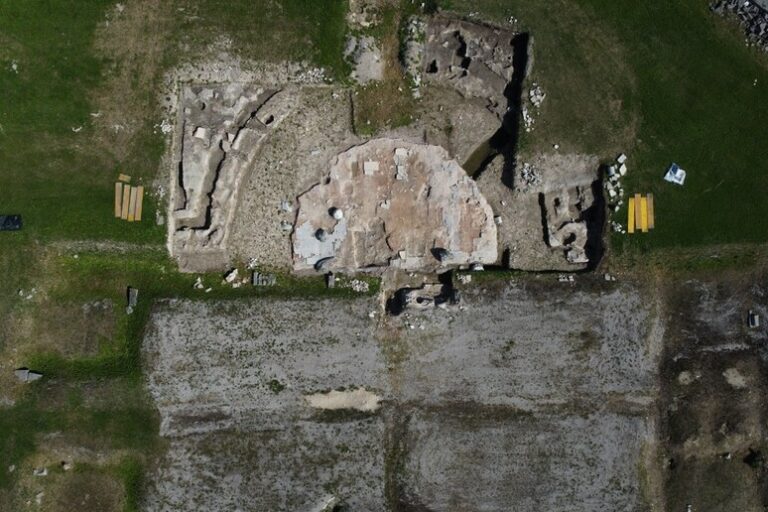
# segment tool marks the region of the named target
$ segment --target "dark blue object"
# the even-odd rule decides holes
[[[21,215],[0,215],[0,231],[16,231],[22,229],[22,219]]]

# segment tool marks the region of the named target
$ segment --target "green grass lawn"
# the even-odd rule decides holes
[[[709,13],[707,0],[672,0],[661,2],[642,2],[609,0],[549,1],[498,0],[449,0],[441,5],[464,14],[477,12],[505,25],[510,15],[519,19],[519,27],[534,35],[534,63],[531,80],[538,81],[548,94],[536,129],[523,140],[523,151],[540,151],[558,142],[563,150],[589,152],[608,160],[622,149],[630,154],[629,172],[625,185],[629,192],[653,192],[656,199],[656,229],[648,235],[612,238],[616,248],[641,250],[739,243],[763,243],[768,241],[768,202],[763,195],[768,186],[768,144],[764,143],[768,113],[768,58],[745,46],[739,27]],[[683,188],[662,181],[666,168],[673,160],[688,171],[688,180]]]
[[[746,242],[765,242],[768,238],[768,203],[764,195],[768,185],[768,145],[764,141],[768,116],[766,59],[745,48],[742,37],[721,19],[709,14],[706,2],[691,0],[628,3],[620,9],[614,2],[592,0],[592,8],[619,30],[637,77],[637,90],[641,119],[628,182],[630,192],[653,192],[657,203],[656,228],[650,235],[632,237],[630,245],[641,248],[689,246]],[[662,181],[665,169],[674,160],[689,172],[683,188]]]
[[[0,55],[0,88],[3,92],[0,114],[0,212],[23,214],[26,232],[38,239],[104,239],[161,242],[163,233],[151,221],[128,226],[109,215],[113,199],[113,184],[119,169],[127,165],[137,177],[150,177],[155,173],[163,148],[163,140],[158,136],[140,136],[140,144],[130,158],[120,161],[91,145],[94,130],[91,121],[91,95],[104,78],[106,60],[96,56],[92,47],[97,24],[104,20],[107,8],[112,2],[101,0],[88,2],[31,0],[23,2],[0,1],[0,37],[10,43]],[[146,219],[154,219],[154,202],[147,199]],[[10,61],[18,61],[18,73],[12,72]]]

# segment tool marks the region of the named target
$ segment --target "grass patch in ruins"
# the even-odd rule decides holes
[[[22,300],[16,290],[30,291],[40,280],[57,279],[47,274],[43,260],[46,243],[52,240],[83,239],[106,239],[136,242],[162,242],[162,230],[149,221],[130,225],[113,219],[113,182],[119,170],[131,169],[133,176],[149,176],[156,171],[163,145],[161,136],[153,134],[151,124],[139,128],[139,141],[122,161],[93,143],[98,138],[91,118],[93,93],[102,86],[111,66],[122,66],[124,62],[109,62],[94,50],[95,32],[115,2],[100,0],[87,2],[32,0],[0,3],[0,87],[4,99],[0,114],[0,213],[20,213],[25,223],[22,232],[0,233],[0,348],[6,350],[14,336],[12,319],[31,313],[45,315],[45,310],[33,301]],[[21,489],[15,487],[25,459],[37,452],[45,434],[58,433],[57,438],[70,440],[105,451],[120,450],[141,453],[157,441],[157,426],[150,406],[140,403],[125,409],[119,403],[95,409],[76,400],[51,403],[50,395],[64,383],[46,380],[25,386],[13,405],[3,407],[0,416],[0,508],[15,511]],[[154,220],[154,205],[149,197],[145,209],[146,218]],[[11,464],[18,468],[12,473],[7,470]],[[154,101],[154,95],[147,94],[147,101]],[[47,495],[54,491],[46,487]]]
[[[27,361],[29,366],[51,377],[79,380],[100,378],[129,377],[140,380],[140,346],[153,303],[158,299],[181,298],[200,300],[226,300],[252,297],[275,298],[331,298],[344,299],[377,294],[379,287],[377,279],[361,277],[356,278],[369,284],[368,292],[355,292],[350,288],[339,286],[330,290],[326,286],[324,276],[299,277],[288,274],[277,274],[277,282],[274,286],[256,287],[248,283],[236,289],[224,283],[222,273],[200,274],[182,274],[175,269],[175,263],[160,251],[145,251],[137,254],[125,254],[98,252],[80,253],[76,259],[72,256],[57,256],[52,270],[60,279],[60,286],[49,292],[49,301],[76,301],[86,302],[108,298],[115,304],[117,321],[114,337],[99,348],[99,353],[93,356],[67,357],[55,349],[29,354]],[[127,286],[139,289],[139,302],[131,315],[125,314]],[[212,288],[209,293],[192,287],[198,275],[202,278],[205,288]],[[240,276],[251,276],[244,269]]]
[[[643,247],[636,250],[626,251],[619,260],[612,261],[611,266],[627,271],[649,272],[655,270],[661,271],[673,276],[687,276],[699,274],[710,274],[714,272],[737,271],[745,269],[761,267],[765,268],[768,263],[768,244],[729,244],[707,247],[684,247],[651,249]]]
[[[123,512],[141,512],[141,499],[143,495],[144,485],[144,468],[141,461],[132,457],[128,457],[123,460],[120,463],[115,469],[116,474],[123,484],[124,492],[124,497]]]
[[[354,97],[355,130],[359,135],[371,136],[383,130],[395,128],[408,125],[414,120],[412,115],[414,100],[410,94],[409,84],[403,76],[395,76],[379,82],[375,82],[358,88]]]
[[[383,80],[357,87],[354,93],[354,128],[357,133],[364,136],[371,136],[383,130],[396,128],[410,124],[414,120],[415,100],[411,92],[412,85],[403,70],[400,63],[401,40],[403,24],[407,22],[407,10],[394,3],[381,8],[378,14],[380,23],[366,30],[365,34],[373,36],[380,47],[384,65]]]
[[[4,465],[0,474],[0,489],[8,487],[16,478],[15,474],[8,471],[8,466],[17,465],[28,455],[35,451],[35,438],[38,432],[51,431],[59,425],[55,418],[39,414],[32,400],[25,399],[8,408],[4,408],[0,417],[0,458]]]
[[[46,394],[46,384],[40,382],[31,385],[25,397],[4,410],[0,418],[0,458],[5,464],[0,474],[0,489],[7,489],[18,476],[18,472],[7,472],[7,466],[16,465],[17,469],[25,457],[35,452],[40,438],[43,434],[57,432],[65,438],[96,450],[126,450],[138,453],[144,453],[158,445],[157,421],[150,409],[114,403],[109,406],[86,406],[81,403],[66,401],[47,403]],[[135,392],[142,393],[138,386]]]

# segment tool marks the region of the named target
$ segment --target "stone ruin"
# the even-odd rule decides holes
[[[292,109],[294,93],[289,89],[265,88],[240,84],[217,85],[187,85],[182,88],[177,137],[175,144],[177,160],[171,190],[172,215],[169,224],[169,247],[172,255],[178,258],[181,270],[204,271],[218,269],[228,264],[228,256],[226,246],[230,227],[237,203],[238,189],[245,173],[252,163],[263,141]]]
[[[546,238],[548,246],[554,249],[563,251],[568,262],[572,264],[586,264],[590,261],[587,254],[588,232],[587,210],[593,206],[595,200],[591,185],[560,189],[556,191],[541,194],[540,199],[542,207],[542,212],[546,226]]]
[[[421,63],[423,67],[421,71],[426,80],[451,86],[465,97],[487,99],[489,109],[502,118],[507,110],[506,88],[513,78],[513,61],[514,51],[513,42],[515,33],[484,25],[442,17],[431,18],[427,25],[422,58],[413,60]]]
[[[294,271],[346,271],[375,270],[390,266],[410,271],[426,271],[475,263],[493,264],[497,261],[497,233],[492,210],[474,182],[444,148],[392,139],[377,139],[348,150],[338,155],[326,179],[298,197],[299,206],[293,236]]]
[[[418,287],[409,287],[398,289],[387,303],[387,310],[389,314],[398,315],[406,311],[428,311],[437,308],[444,309],[455,308],[461,303],[461,294],[455,287],[454,289],[452,282],[447,283],[431,282],[427,282]]]
[[[221,271],[231,267],[233,260],[260,257],[282,268],[292,266],[295,271],[376,271],[388,267],[431,272],[453,267],[501,262],[523,269],[548,269],[586,265],[589,260],[587,245],[596,229],[583,216],[594,200],[579,173],[569,167],[567,173],[545,166],[523,167],[514,190],[494,173],[476,183],[442,147],[382,138],[343,151],[361,140],[335,117],[334,126],[339,136],[304,147],[300,156],[294,139],[313,140],[300,121],[284,119],[293,112],[322,119],[324,104],[302,103],[305,91],[292,86],[261,86],[252,83],[190,84],[181,87],[173,151],[167,247],[183,272]],[[444,139],[428,133],[440,118],[426,116],[418,128],[426,141],[448,147],[471,167],[475,161],[485,166],[491,159],[476,156],[503,150],[505,159],[515,157],[514,147],[507,142],[515,137],[519,111],[509,104],[520,99],[528,58],[528,35],[478,23],[439,16],[409,20],[405,60],[417,89],[422,77],[429,86],[452,89],[453,111],[445,116],[461,135]],[[280,218],[270,223],[263,221],[269,208],[253,205],[265,197],[280,202]],[[272,176],[255,188],[243,181],[255,168]],[[270,166],[290,160],[290,173]],[[559,193],[568,213],[553,202]],[[580,185],[576,192],[551,192]],[[543,98],[543,92],[534,86],[535,98]],[[245,211],[237,214],[243,195]],[[327,172],[329,181],[315,181]],[[332,99],[345,97],[331,90]],[[279,133],[268,137],[284,121]],[[247,197],[240,190],[250,186]],[[471,170],[476,179],[482,172]],[[548,226],[542,236],[541,224]]]

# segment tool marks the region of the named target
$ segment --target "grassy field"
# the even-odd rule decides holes
[[[128,226],[103,213],[109,209],[112,200],[110,190],[118,169],[138,177],[152,177],[163,148],[161,138],[144,136],[126,158],[118,160],[97,143],[90,96],[103,80],[108,62],[94,53],[92,46],[97,23],[103,20],[109,1],[96,1],[85,3],[69,1],[53,2],[31,0],[27,2],[0,2],[0,38],[11,43],[0,51],[0,88],[5,95],[0,114],[0,152],[2,163],[2,190],[0,194],[0,211],[23,213],[26,232],[38,239],[106,239],[145,241],[160,241],[161,233],[150,222]],[[147,218],[154,218],[154,202],[148,201]],[[18,73],[12,71],[8,61],[17,61]]]
[[[614,3],[595,1],[593,8],[612,23],[623,35],[633,67],[636,71],[641,122],[636,145],[632,153],[634,172],[629,175],[630,191],[653,192],[658,205],[657,228],[650,236],[633,238],[632,245],[640,248],[705,245],[744,242],[765,242],[768,238],[768,205],[763,192],[768,186],[766,167],[768,148],[762,139],[768,114],[767,92],[768,76],[765,57],[758,59],[754,52],[744,47],[741,36],[721,20],[709,14],[706,1],[682,1],[674,2],[632,4],[628,9],[618,9]],[[663,182],[661,178],[666,168],[673,160],[688,170],[688,178],[683,188]]]
[[[139,346],[152,301],[162,297],[231,298],[247,295],[301,294],[310,296],[326,292],[321,279],[307,281],[280,276],[276,288],[231,290],[220,286],[221,275],[203,276],[212,293],[192,289],[193,277],[179,274],[164,252],[164,228],[155,224],[156,199],[150,194],[145,201],[145,222],[129,224],[112,218],[113,181],[119,171],[150,187],[157,173],[166,143],[156,127],[163,119],[158,100],[159,84],[167,68],[206,52],[218,34],[228,33],[239,56],[274,61],[291,58],[327,68],[329,77],[344,77],[348,70],[342,58],[346,1],[313,2],[309,1],[267,2],[255,11],[253,2],[242,0],[222,4],[205,0],[144,1],[124,3],[122,11],[111,1],[31,0],[23,2],[0,1],[0,174],[0,213],[22,213],[24,231],[0,234],[0,386],[16,403],[0,411],[0,510],[16,510],[45,489],[45,510],[139,510],[143,471],[160,444],[154,410],[142,387]],[[44,479],[31,476],[31,465],[50,459],[60,445],[102,454],[96,461],[80,455],[74,470],[66,473],[56,463]],[[45,374],[43,381],[25,387],[14,383],[11,369],[25,364]],[[140,289],[139,308],[130,316],[124,312],[127,285]],[[108,315],[84,314],[82,309],[97,301],[109,302]],[[96,252],[77,249],[79,242],[105,241],[110,250]],[[21,298],[16,290],[39,290],[32,301]]]
[[[154,177],[165,144],[154,126],[163,118],[156,105],[156,93],[164,66],[177,61],[181,42],[187,45],[189,54],[207,48],[216,34],[229,34],[234,41],[233,49],[243,57],[267,60],[295,59],[327,68],[331,77],[344,77],[349,69],[343,59],[345,1],[337,0],[322,3],[303,0],[268,2],[258,11],[250,1],[227,2],[227,10],[208,0],[169,2],[166,8],[152,10],[151,15],[166,19],[182,8],[192,14],[180,16],[167,37],[152,42],[166,47],[156,49],[164,56],[143,76],[141,47],[133,54],[108,55],[94,47],[101,25],[111,17],[113,24],[120,23],[112,2],[101,0],[88,2],[32,0],[0,3],[0,88],[5,94],[0,113],[0,156],[2,160],[2,191],[0,195],[0,212],[23,212],[26,230],[44,239],[105,239],[160,243],[163,231],[150,222],[128,225],[107,214],[112,206],[112,184],[119,171],[149,183]],[[108,100],[126,102],[113,123],[103,126],[99,102],[100,89],[114,74],[120,81],[112,93],[126,96]],[[145,218],[155,219],[155,203],[150,196],[146,203]],[[137,30],[126,37],[141,38],[141,27],[129,27]],[[130,48],[141,41],[128,41],[124,44]],[[129,140],[121,131],[133,131]],[[16,62],[17,73],[10,67]],[[263,37],[276,39],[267,43]],[[166,24],[153,28],[166,29]]]
[[[563,150],[594,153],[606,160],[625,150],[630,157],[626,187],[629,192],[653,192],[656,199],[656,229],[649,235],[613,238],[615,248],[643,252],[656,248],[690,247],[738,243],[763,243],[768,241],[768,203],[763,196],[768,184],[768,146],[763,142],[768,105],[764,100],[768,83],[768,58],[744,46],[740,28],[711,14],[705,0],[679,0],[663,2],[638,2],[599,0],[564,1],[451,0],[441,4],[465,15],[476,12],[507,25],[510,15],[518,18],[520,28],[534,35],[534,63],[531,80],[539,82],[548,94],[534,130],[523,142],[523,153],[550,149],[557,142]],[[682,188],[663,182],[662,175],[673,160],[688,171],[688,180]]]

